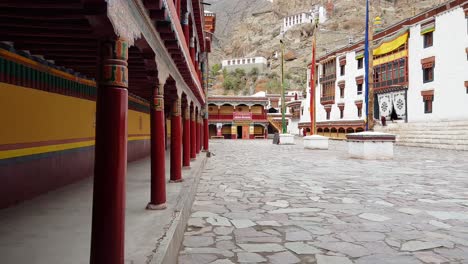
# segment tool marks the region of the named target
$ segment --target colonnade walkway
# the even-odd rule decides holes
[[[84,180],[38,197],[7,209],[0,211],[0,264],[16,264],[23,263],[46,264],[58,263],[76,264],[89,263],[91,234],[92,193],[93,179],[90,177]],[[181,210],[191,206],[191,193],[196,185],[197,174],[199,175],[206,161],[206,156],[202,152],[196,160],[191,162],[191,168],[182,170],[184,182],[178,183],[167,183],[166,187],[167,195],[167,210],[144,210],[150,198],[150,158],[129,163],[126,184],[125,256],[125,263],[158,263],[166,252],[165,244],[178,226],[178,219]],[[169,182],[170,159],[168,150],[166,154],[166,182]]]
[[[296,137],[296,146],[273,145],[270,140],[243,141],[239,140],[211,141],[210,148],[216,155],[210,159],[201,177],[179,258],[179,264],[201,264],[258,263],[377,264],[468,263],[468,152],[396,146],[394,159],[381,161],[352,159],[348,157],[346,141],[330,141],[330,150],[305,150],[301,139]]]

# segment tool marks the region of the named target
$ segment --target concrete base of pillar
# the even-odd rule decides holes
[[[306,136],[303,138],[304,144],[304,148],[307,149],[311,149],[328,150],[328,137],[326,137],[318,135],[309,135],[311,136]]]
[[[179,183],[185,181],[182,179],[178,179],[180,180],[170,180],[169,183]]]
[[[360,132],[346,135],[348,143],[348,153],[352,158],[367,159],[372,160],[393,159],[393,149],[396,136],[392,134],[383,133],[375,132]]]
[[[294,135],[290,134],[280,134],[280,145],[292,145],[296,144],[294,142]]]
[[[167,207],[166,203],[157,205],[152,204],[148,204],[146,208],[148,210],[163,210],[167,208]]]

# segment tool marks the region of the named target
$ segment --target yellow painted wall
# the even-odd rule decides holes
[[[236,110],[234,111],[239,112],[249,112],[249,107],[247,106],[236,106]]]
[[[209,105],[208,109],[208,113],[211,114],[216,114],[214,115],[218,114],[218,106],[216,105]]]
[[[0,122],[1,126],[0,133],[0,144],[9,144],[57,140],[84,138],[90,138],[94,137],[95,131],[95,117],[96,105],[94,101],[27,88],[11,85],[4,83],[0,83]],[[149,114],[129,110],[128,117],[128,131],[129,135],[150,135]]]
[[[233,106],[227,105],[225,106],[221,106],[220,110],[220,114],[232,114],[233,112]]]
[[[223,126],[222,129],[222,134],[231,134],[231,126]]]
[[[263,106],[252,106],[251,111],[254,114],[263,114]]]
[[[264,128],[261,126],[255,126],[254,129],[254,134],[263,134],[264,132]]]

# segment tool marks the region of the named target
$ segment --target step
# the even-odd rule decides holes
[[[431,148],[444,149],[453,150],[468,151],[468,145],[455,145],[439,144],[435,144],[419,143],[401,142],[397,142],[397,145],[401,146],[418,147]]]
[[[419,143],[436,144],[458,145],[467,145],[468,147],[468,140],[457,140],[443,139],[439,139],[419,138],[409,138],[411,139],[405,138],[397,138],[397,142]]]

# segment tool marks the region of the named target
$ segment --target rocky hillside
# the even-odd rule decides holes
[[[271,76],[256,77],[254,82],[247,77],[246,83],[250,83],[250,87],[244,87],[235,91],[226,91],[223,82],[227,74],[217,76],[211,92],[218,94],[234,94],[238,93],[247,94],[253,91],[268,90],[265,85],[256,85],[269,82],[280,73],[280,61],[275,55],[280,49],[280,36],[282,17],[302,12],[310,9],[315,5],[324,5],[329,1],[313,0],[274,0],[273,3],[265,0],[211,0],[212,5],[206,8],[211,11],[217,13],[217,25],[215,46],[210,61],[212,65],[218,63],[223,59],[227,58],[253,56],[264,56],[270,61],[272,72]],[[333,0],[333,13],[327,15],[329,20],[319,26],[317,45],[317,51],[319,56],[326,52],[348,44],[350,40],[355,41],[363,38],[365,27],[365,0]],[[284,37],[286,49],[286,57],[285,70],[288,86],[292,89],[304,89],[306,65],[311,62],[311,43],[312,25],[308,24],[299,26],[287,31]],[[374,0],[371,11],[373,16],[380,16],[385,27],[439,4],[441,0]]]

